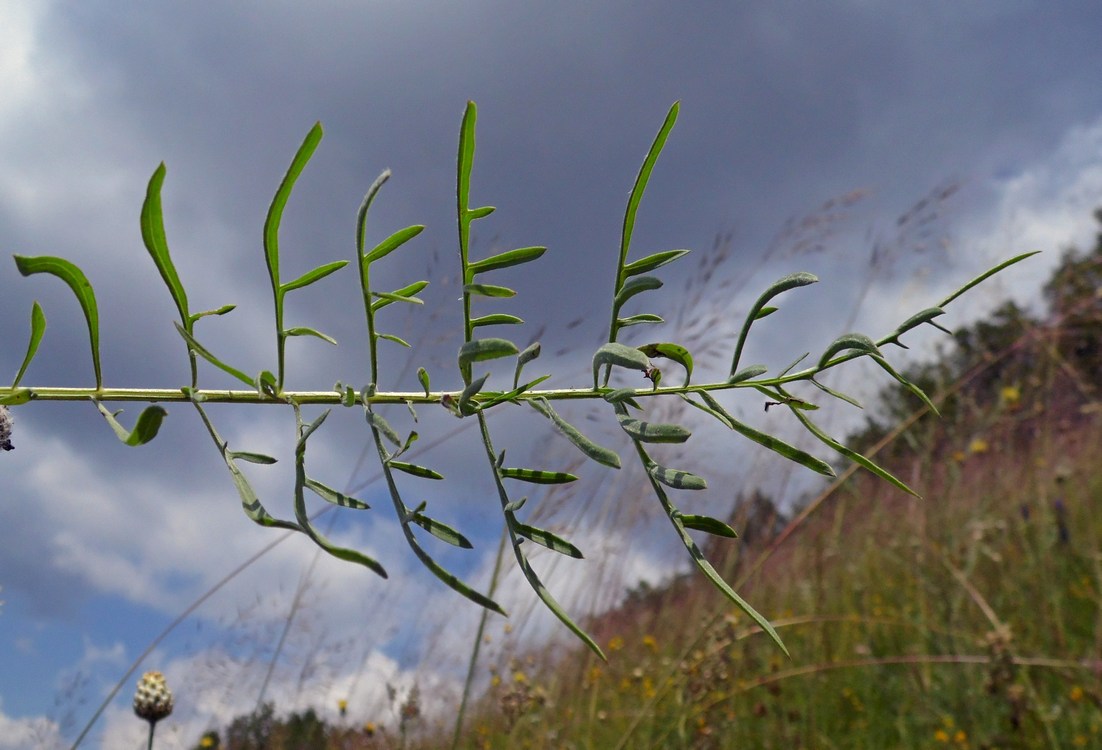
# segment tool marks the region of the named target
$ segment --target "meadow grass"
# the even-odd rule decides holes
[[[728,560],[725,573],[742,584],[769,615],[792,652],[789,660],[744,616],[719,602],[711,592],[688,579],[638,597],[591,625],[611,657],[607,664],[581,653],[522,659],[494,667],[490,693],[472,711],[461,748],[865,748],[924,747],[983,748],[1096,747],[1102,744],[1102,521],[1092,507],[1102,492],[1102,427],[1089,395],[1048,379],[1039,368],[1027,387],[1003,386],[995,393],[959,392],[961,419],[913,430],[913,459],[893,468],[924,496],[919,501],[861,474],[835,486],[775,548],[768,538]]]

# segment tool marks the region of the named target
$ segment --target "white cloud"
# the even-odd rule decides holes
[[[64,747],[58,726],[54,721],[41,716],[11,718],[4,713],[0,703],[0,750],[25,750],[32,747],[41,750],[51,750]]]

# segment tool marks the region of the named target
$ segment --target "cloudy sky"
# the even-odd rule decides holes
[[[5,255],[61,255],[87,272],[99,299],[105,384],[172,388],[187,383],[186,359],[172,324],[176,311],[141,243],[137,217],[148,179],[160,162],[167,164],[164,203],[168,240],[194,310],[238,304],[233,314],[199,324],[202,340],[247,373],[274,368],[271,301],[260,241],[265,211],[296,149],[316,120],[326,135],[288,205],[281,242],[285,278],[354,254],[354,217],[363,193],[384,167],[394,170],[369,219],[369,242],[414,222],[428,229],[379,274],[382,285],[429,279],[424,311],[388,310],[388,325],[424,349],[411,361],[396,346],[384,349],[382,386],[413,391],[417,366],[428,367],[435,387],[454,388],[458,320],[453,166],[460,116],[468,98],[480,107],[473,201],[499,210],[476,226],[475,255],[533,244],[550,248],[535,274],[501,273],[521,293],[500,308],[529,321],[515,339],[543,341],[541,364],[559,386],[579,385],[606,321],[623,205],[642,158],[672,102],[681,100],[681,115],[652,179],[635,234],[634,256],[675,247],[694,250],[647,301],[671,320],[662,337],[687,337],[709,352],[729,352],[740,314],[767,283],[794,270],[812,271],[823,282],[789,299],[747,356],[777,368],[851,328],[879,335],[993,263],[1029,249],[1047,252],[957,305],[947,323],[958,326],[1009,295],[1028,303],[1062,247],[1091,241],[1091,210],[1102,203],[1102,51],[1097,44],[1102,8],[1092,2],[550,3],[454,2],[206,3],[17,2],[0,4],[0,247]],[[119,444],[90,403],[40,403],[16,409],[16,450],[0,458],[0,747],[69,746],[134,659],[183,611],[237,567],[283,535],[251,525],[196,413],[175,404],[158,440],[138,450]],[[420,685],[430,707],[444,712],[458,685],[479,614],[420,568],[401,537],[367,462],[362,414],[334,412],[311,455],[311,472],[375,505],[367,522],[342,509],[321,522],[337,540],[367,550],[387,566],[391,580],[324,558],[300,535],[281,542],[198,607],[138,668],[163,670],[179,694],[180,710],[159,732],[161,747],[182,747],[265,697],[287,710],[313,705],[331,716],[343,697],[357,720],[388,721],[385,685]],[[625,581],[659,580],[682,563],[667,535],[644,550],[630,544],[655,518],[623,491],[632,474],[611,483],[583,463],[584,489],[534,499],[590,558],[568,570],[543,555],[536,563],[576,614],[608,601]],[[83,321],[70,292],[53,277],[21,277],[10,260],[0,273],[0,377],[14,376],[25,350],[31,303],[41,302],[50,327],[23,385],[91,385],[92,373]],[[440,558],[484,589],[489,581],[500,516],[469,430],[448,415],[428,413],[418,426],[423,442],[447,436],[425,459],[449,478],[446,490],[408,486],[475,541],[476,552]],[[367,363],[355,275],[348,269],[289,298],[288,324],[318,327],[341,342],[293,341],[287,385],[321,391],[338,380],[362,386]],[[291,416],[268,408],[210,410],[230,445],[283,458],[274,468],[250,467],[250,477],[275,515],[290,515]],[[494,422],[511,454],[569,467],[577,461],[537,417],[513,409]],[[518,626],[510,642],[494,619],[492,653],[559,633],[513,575],[499,594]],[[140,747],[141,726],[128,710],[135,674],[90,732],[84,747]],[[753,452],[736,487],[746,489],[784,468]],[[692,454],[703,466],[722,435],[703,431]],[[702,501],[729,510],[732,481]],[[614,439],[604,413],[585,429]],[[731,407],[761,421],[760,399]],[[292,627],[278,659],[272,654],[292,610]],[[227,386],[224,376],[206,369],[200,384]]]

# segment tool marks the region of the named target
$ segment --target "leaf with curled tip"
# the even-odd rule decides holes
[[[167,411],[159,405],[152,405],[144,409],[139,416],[133,430],[129,431],[118,422],[117,417],[119,411],[111,412],[99,401],[95,401],[96,406],[121,441],[128,446],[134,447],[146,444],[156,437]]]
[[[68,285],[76,297],[85,317],[89,338],[97,391],[102,387],[102,376],[100,362],[99,342],[98,311],[94,289],[81,269],[68,260],[51,256],[41,256],[33,257],[14,255],[14,260],[21,275],[28,276],[39,273],[44,273],[55,276]]]
[[[750,328],[762,311],[773,298],[789,290],[817,282],[818,278],[812,274],[805,272],[798,272],[786,276],[773,283],[757,300],[748,313],[740,333],[735,349],[730,370],[731,376],[736,373]]]
[[[610,342],[601,346],[593,356],[592,365],[594,384],[594,389],[598,387],[599,370],[603,367],[615,366],[647,372],[652,366],[650,361],[645,354],[636,348],[615,342]]]

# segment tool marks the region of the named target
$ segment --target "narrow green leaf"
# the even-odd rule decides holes
[[[423,466],[399,461],[391,460],[386,463],[389,467],[417,477],[435,480],[440,480],[444,479],[443,475],[429,468]]]
[[[473,275],[518,265],[538,259],[546,252],[546,247],[535,246],[516,249],[498,254],[469,264],[468,271]]]
[[[550,375],[544,375],[513,389],[513,390],[488,397],[479,403],[478,410],[483,411],[503,402],[514,401],[520,394],[524,393],[550,378]]]
[[[674,489],[689,490],[702,490],[707,488],[706,482],[703,478],[688,472],[668,468],[653,463],[647,469],[649,474],[658,482]]]
[[[231,375],[251,387],[256,387],[256,380],[240,371],[225,363],[216,357],[204,347],[187,331],[178,323],[174,323],[178,332],[186,341],[190,349],[216,367]]]
[[[780,455],[824,476],[834,477],[835,473],[832,467],[824,461],[776,437],[758,430],[741,422],[723,408],[721,404],[708,392],[700,393],[709,407],[707,408],[688,398],[689,403],[713,415],[733,430],[747,438]]]
[[[518,500],[507,503],[504,507],[504,513],[514,513],[520,510],[526,503],[528,498],[525,496]]]
[[[342,260],[329,263],[318,267],[310,271],[293,281],[281,284],[280,291],[284,293],[307,286],[329,275],[349,264],[347,260]]]
[[[542,582],[521,550],[520,540],[514,537],[514,553],[523,574],[533,590],[548,609],[597,656],[607,662],[605,655],[593,638],[570,617]]]
[[[946,313],[941,307],[930,307],[912,316],[902,323],[885,342],[891,341],[898,344],[898,338],[903,334],[925,323],[927,323],[947,333],[952,332],[932,320]]]
[[[519,468],[506,468],[500,468],[499,473],[502,478],[515,479],[526,482],[538,484],[562,484],[575,481],[579,478],[571,473]]]
[[[474,414],[478,409],[471,401],[483,388],[490,374],[488,373],[480,378],[473,380],[460,394],[457,404],[460,414],[467,416]]]
[[[32,305],[31,320],[31,332],[26,354],[19,370],[12,384],[13,389],[17,388],[30,363],[34,358],[46,328],[46,319],[42,309],[38,302],[34,301]]]
[[[916,498],[920,496],[906,484],[865,456],[843,445],[828,435],[805,415],[802,410],[791,408],[792,412],[803,425],[819,440],[843,456],[855,462],[886,481]]]
[[[613,450],[605,448],[595,443],[585,436],[556,413],[546,399],[536,398],[527,402],[531,407],[553,422],[556,428],[586,456],[600,464],[616,469],[621,467],[620,457]]]
[[[515,368],[513,385],[515,389],[519,382],[522,370],[526,364],[538,358],[541,352],[541,346],[539,342],[534,342],[528,346],[518,354],[516,368]]]
[[[658,278],[653,276],[640,276],[625,282],[614,298],[614,310],[618,311],[621,306],[631,298],[645,291],[660,289],[664,283]]]
[[[192,323],[204,317],[213,316],[219,316],[224,315],[237,308],[235,304],[227,304],[215,309],[200,312],[191,314],[189,319]]]
[[[235,459],[236,452],[229,451],[225,442],[216,431],[199,402],[193,399],[192,401],[217,448],[222,456],[241,500],[243,510],[249,519],[261,526],[272,528],[279,528],[297,531],[303,531],[302,527],[293,522],[280,520],[273,517],[266,510],[248,481],[237,465]]]
[[[660,357],[669,359],[678,363],[686,370],[685,386],[689,385],[693,369],[693,359],[689,351],[685,347],[672,343],[660,342],[638,347],[647,357]]]
[[[806,352],[800,356],[786,367],[781,370],[778,377],[783,377],[786,375],[808,356],[810,352]]]
[[[940,412],[925,392],[894,369],[883,356],[873,355],[872,358],[877,364],[896,380],[916,396],[936,415],[940,416]]]
[[[444,568],[425,552],[414,536],[408,529],[408,524],[404,524],[403,528],[405,532],[407,541],[415,554],[425,567],[450,588],[471,601],[489,610],[505,616],[507,612],[492,599],[474,589]]]
[[[372,250],[364,256],[362,262],[366,265],[381,259],[421,233],[425,229],[424,225],[411,225],[395,232],[381,242]]]
[[[326,409],[308,425],[302,429],[298,442],[297,448],[303,448],[306,442],[313,433],[322,425],[329,415],[331,410]]]
[[[370,296],[377,298],[372,304],[372,312],[376,311],[392,303],[397,302],[421,305],[424,304],[423,300],[417,297],[400,295],[392,293],[373,291]]]
[[[430,392],[430,378],[428,373],[424,367],[419,367],[417,373],[418,380],[424,391],[426,398]]]
[[[485,284],[472,284],[464,285],[464,293],[474,296],[479,296],[495,298],[506,298],[516,296],[516,291],[508,287]]]
[[[820,358],[818,365],[820,369],[824,368],[833,357],[840,352],[848,350],[855,350],[863,354],[881,354],[879,349],[869,336],[858,333],[848,333],[837,338],[826,350]]]
[[[461,262],[464,272],[469,261],[468,247],[470,223],[473,219],[470,207],[470,185],[476,142],[477,106],[473,101],[468,101],[462,118],[458,148],[457,163],[457,212]]]
[[[162,162],[150,178],[140,216],[140,223],[143,242],[167,286],[181,316],[181,322],[186,323],[192,318],[189,314],[187,296],[170,255],[163,219],[161,192],[166,173],[166,165]]]
[[[576,546],[553,533],[547,530],[518,522],[514,522],[511,527],[515,533],[534,542],[554,551],[576,559],[583,559],[584,555]]]
[[[364,251],[366,240],[366,230],[367,216],[374,200],[381,188],[389,179],[392,175],[390,169],[384,169],[371,185],[365,195],[357,212],[356,242],[357,246],[357,256],[360,261],[359,265],[361,288],[365,294],[367,290],[364,281],[366,275],[365,271],[368,264],[364,262]]]
[[[735,530],[727,524],[715,518],[703,515],[682,514],[678,517],[680,521],[685,528],[701,531],[718,536],[729,538],[737,538],[737,534]]]
[[[805,272],[799,272],[783,277],[773,284],[761,295],[750,309],[739,335],[729,372],[733,375],[737,371],[740,358],[751,326],[755,321],[760,313],[773,298],[789,290],[817,282],[818,278],[812,274]]]
[[[687,533],[684,522],[685,516],[673,509],[662,493],[660,497],[667,508],[667,512],[683,543],[697,567],[709,580],[717,588],[758,625],[787,656],[788,650],[770,622],[732,589],[707,560],[691,536]],[[690,522],[695,522],[698,517],[689,515]]]
[[[487,217],[497,209],[492,206],[485,206],[467,210],[467,218],[470,220],[475,220]]]
[[[1021,254],[1001,263],[979,275],[937,304],[940,309],[945,307],[958,297],[984,281],[988,278],[1017,263],[1040,252],[1041,251],[1034,251]]]
[[[401,446],[402,442],[398,434],[382,416],[365,407],[366,418],[369,425],[380,434],[396,446]]]
[[[620,280],[633,273],[628,270],[633,264],[627,264],[627,258],[639,206],[656,163],[669,135],[677,120],[680,102],[675,101],[669,110],[663,124],[660,128],[644,160],[630,194],[623,222],[619,263],[621,269]],[[636,273],[646,272],[652,268],[647,268]]]
[[[24,277],[38,273],[45,273],[56,276],[68,285],[75,295],[83,311],[87,326],[97,389],[102,387],[99,346],[98,309],[93,288],[84,273],[74,264],[64,259],[51,256],[41,256],[33,257],[14,255],[14,259],[19,271]]]
[[[471,319],[471,328],[483,326],[505,324],[521,324],[525,321],[516,316],[507,314],[491,314]]]
[[[231,450],[227,452],[233,459],[245,461],[251,463],[265,465],[269,465],[277,463],[277,459],[268,455],[254,452],[240,451],[233,451]]]
[[[164,408],[158,405],[150,405],[141,412],[133,430],[129,431],[119,423],[116,417],[119,412],[112,413],[97,400],[94,401],[98,409],[121,441],[125,444],[132,447],[143,445],[151,441],[156,435],[167,412]]]
[[[310,336],[318,338],[333,345],[337,345],[337,341],[333,338],[314,329],[309,327],[293,327],[284,331],[285,336]]]
[[[253,380],[253,384],[260,396],[268,396],[274,398],[278,396],[278,389],[275,375],[270,371],[264,370]]]
[[[615,342],[611,342],[601,346],[593,356],[592,364],[594,388],[598,387],[599,371],[601,367],[610,366],[615,366],[647,372],[651,369],[652,364],[645,354],[636,348]]]
[[[672,262],[689,253],[690,251],[686,249],[676,249],[678,250],[661,251],[627,264],[623,269],[623,273],[625,277],[647,273]]]
[[[355,550],[341,547],[334,544],[311,524],[308,517],[302,516],[300,523],[309,537],[321,548],[335,558],[364,566],[384,579],[389,578],[386,570],[379,562],[365,554]]]
[[[412,348],[411,344],[410,344],[402,338],[392,334],[376,333],[375,336],[378,339],[384,339],[398,344],[406,348]]]
[[[305,460],[307,441],[311,433],[323,423],[329,412],[324,412],[308,426],[303,426],[298,406],[296,404],[295,411],[299,434],[295,450],[295,469],[296,475],[294,505],[296,520],[303,531],[321,548],[334,557],[366,567],[385,579],[388,575],[382,565],[367,555],[355,550],[340,547],[335,545],[313,526],[307,512],[304,494],[304,490],[308,485],[308,479],[305,472]]]
[[[755,317],[755,320],[759,320],[763,319],[776,312],[779,308],[772,306],[766,306],[760,309]]]
[[[368,504],[329,487],[322,483],[309,477],[305,477],[304,486],[312,491],[327,502],[342,507],[360,510],[365,510],[371,508]]]
[[[372,291],[371,296],[378,298],[370,304],[372,311],[376,311],[394,302],[400,302],[416,304],[423,304],[423,301],[415,297],[416,294],[428,286],[429,281],[421,280],[389,293]]]
[[[738,372],[730,376],[727,380],[727,384],[737,384],[751,379],[767,372],[768,368],[763,365],[758,364],[745,367]]]
[[[665,322],[663,318],[655,314],[644,313],[621,318],[617,318],[617,327],[622,328],[642,324],[659,324]]]
[[[457,547],[467,549],[473,549],[471,542],[462,534],[448,525],[427,516],[419,512],[414,512],[411,516],[410,521],[421,527],[440,540]]]
[[[628,388],[623,388],[610,391],[603,395],[604,400],[611,404],[628,403],[638,409],[638,405],[633,400],[637,392],[636,389]]]
[[[685,428],[679,425],[664,423],[652,423],[628,416],[626,413],[618,413],[617,418],[621,427],[632,439],[647,443],[683,443],[691,436],[691,432]]]
[[[498,338],[484,338],[470,341],[462,345],[459,351],[458,358],[459,366],[463,368],[469,366],[472,362],[484,361],[518,354],[517,346],[509,340]]]
[[[862,404],[856,399],[846,394],[828,387],[813,378],[810,379],[812,384],[832,396],[848,403],[860,409],[863,409]]]
[[[278,234],[283,213],[295,184],[323,137],[323,131],[319,121],[310,130],[296,154],[272,200],[264,223],[264,247],[266,260],[274,292],[279,289],[279,253]]]

